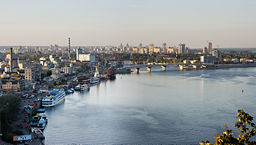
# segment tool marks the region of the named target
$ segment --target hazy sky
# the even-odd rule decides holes
[[[206,41],[210,40],[214,42],[214,47],[252,47],[256,48],[256,0],[0,0],[0,46],[13,45],[47,45],[52,44],[67,45],[67,38],[70,37],[73,45],[119,45],[120,43],[133,45],[137,46],[140,42],[144,44],[154,43],[156,45],[161,45],[164,41],[170,46],[183,42],[192,47],[202,47],[206,45]]]

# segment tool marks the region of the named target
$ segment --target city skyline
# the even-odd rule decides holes
[[[141,42],[144,46],[153,43],[159,46],[166,42],[169,46],[178,46],[179,43],[184,43],[191,48],[203,48],[208,40],[213,41],[214,47],[221,48],[256,48],[256,29],[254,28],[256,20],[252,19],[256,16],[256,11],[253,7],[256,3],[255,1],[247,0],[227,0],[223,1],[219,0],[214,1],[196,0],[192,1],[186,0],[162,0],[158,1],[154,0],[131,0],[127,1],[119,0],[93,0],[78,1],[59,0],[51,1],[47,0],[43,1],[31,1],[33,0],[21,1],[15,0],[2,2],[0,7],[1,23],[0,31],[2,36],[0,40],[1,46],[47,46],[51,44],[57,44],[61,46],[67,46],[67,37],[71,37],[71,45],[76,46],[98,46],[113,45],[117,46],[121,43],[125,44],[128,43],[133,46],[138,46]]]

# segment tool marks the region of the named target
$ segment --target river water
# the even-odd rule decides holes
[[[141,74],[118,75],[115,81],[102,82],[97,86],[91,87],[90,91],[86,93],[76,93],[67,96],[64,103],[53,108],[47,110],[49,122],[45,130],[46,144],[149,144],[197,144],[203,140],[210,140],[212,143],[216,134],[221,132],[225,122],[232,130],[236,120],[236,114],[238,109],[243,109],[250,114],[255,117],[256,103],[255,88],[256,90],[256,68],[239,68],[220,70],[179,71],[174,67],[167,67],[168,71],[163,72],[158,68],[152,68],[151,74],[141,70]]]

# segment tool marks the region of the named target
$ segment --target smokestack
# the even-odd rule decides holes
[[[12,72],[13,62],[13,48],[10,48],[10,72]]]
[[[69,50],[68,55],[69,59],[71,59],[70,52],[70,38],[68,38],[68,42],[69,48],[68,52]]]

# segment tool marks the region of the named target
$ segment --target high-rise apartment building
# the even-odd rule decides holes
[[[212,51],[212,56],[216,56],[214,57],[219,58],[221,57],[221,54],[219,50],[215,49]]]
[[[212,52],[212,42],[208,42],[208,53],[211,54]]]
[[[13,68],[13,48],[10,48],[10,72],[14,71],[12,70]]]
[[[150,44],[149,47],[149,54],[153,54],[154,52],[154,44]]]
[[[76,49],[76,60],[79,60],[79,54],[82,54],[82,49],[80,47]]]
[[[162,49],[162,53],[166,54],[167,52],[167,44],[165,43],[163,43]]]
[[[182,54],[186,53],[186,49],[185,44],[179,44],[178,49],[178,54]]]
[[[208,54],[208,50],[207,47],[203,47],[203,54]]]
[[[143,46],[142,43],[140,43],[138,47],[140,50]]]

